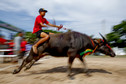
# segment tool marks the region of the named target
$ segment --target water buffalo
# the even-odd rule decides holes
[[[44,52],[48,52],[50,55],[60,57],[64,56],[68,56],[68,77],[71,73],[71,67],[73,62],[76,57],[78,57],[85,67],[84,71],[85,70],[87,70],[86,67],[85,63],[83,59],[83,56],[78,55],[83,51],[87,49],[92,49],[94,50],[95,48],[95,52],[99,51],[100,52],[110,56],[113,57],[115,56],[115,54],[111,48],[110,47],[105,38],[100,34],[102,37],[102,39],[100,40],[92,39],[88,36],[85,34],[84,34],[77,32],[73,31],[71,32],[62,33],[58,34],[50,35],[50,39],[46,42],[38,46],[38,54],[36,54],[32,51],[34,50],[32,48],[29,55],[26,59],[24,59],[20,67],[19,68],[14,70],[13,74],[15,74],[19,72],[20,72],[21,69],[25,66],[26,66],[26,69],[24,70],[30,69],[33,64],[41,58],[45,56],[47,54]]]

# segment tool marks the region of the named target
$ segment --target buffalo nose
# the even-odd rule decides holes
[[[117,55],[115,53],[111,53],[111,57],[115,57]]]

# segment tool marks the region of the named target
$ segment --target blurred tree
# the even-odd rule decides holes
[[[51,30],[43,29],[44,32],[48,32],[55,33],[62,33],[62,32]]]
[[[33,44],[36,40],[37,39],[35,34],[34,34],[31,32],[25,32],[25,35],[24,36],[29,43]]]
[[[122,21],[120,24],[116,25],[112,28],[112,32],[107,34],[106,37],[108,41],[109,43],[110,41],[110,44],[114,47],[120,47],[121,48],[126,47],[126,21]]]

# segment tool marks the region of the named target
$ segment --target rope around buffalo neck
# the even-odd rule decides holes
[[[98,47],[98,45],[97,45],[94,50],[90,49],[86,49],[86,50],[80,53],[80,56],[86,57],[84,56],[89,55],[95,52]]]

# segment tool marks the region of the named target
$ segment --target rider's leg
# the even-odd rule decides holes
[[[38,54],[37,53],[37,49],[38,45],[48,40],[49,39],[49,35],[44,32],[41,32],[40,37],[42,37],[37,43],[33,45],[33,49],[34,53]]]

